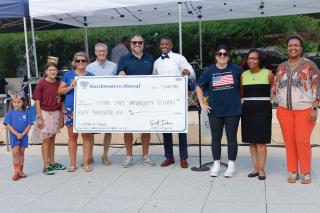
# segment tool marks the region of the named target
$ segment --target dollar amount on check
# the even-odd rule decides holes
[[[103,77],[81,77],[76,77],[77,83],[75,89],[74,128],[75,132],[89,133],[118,132],[130,132],[134,133],[145,132],[165,132],[180,133],[187,132],[188,128],[187,113],[187,78],[179,76],[131,76],[121,77],[117,76]]]

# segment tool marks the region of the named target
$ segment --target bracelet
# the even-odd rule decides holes
[[[42,116],[36,116],[36,119],[42,119]]]

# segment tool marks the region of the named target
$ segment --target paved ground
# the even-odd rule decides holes
[[[11,153],[6,152],[6,147],[0,147],[0,212],[107,212],[137,212],[182,213],[212,212],[216,213],[223,212],[229,213],[236,212],[268,213],[283,212],[309,212],[315,213],[320,211],[320,148],[313,148],[313,169],[312,174],[313,182],[309,185],[301,185],[300,181],[295,184],[286,184],[286,175],[285,153],[283,148],[268,148],[267,179],[263,181],[247,178],[247,173],[251,171],[251,166],[248,147],[240,147],[237,163],[237,173],[235,177],[227,179],[223,177],[223,173],[217,178],[209,178],[209,172],[194,172],[189,169],[181,169],[178,164],[165,168],[159,166],[163,158],[163,151],[161,146],[151,146],[150,151],[158,165],[148,169],[142,164],[138,155],[141,149],[140,145],[135,148],[135,167],[125,169],[120,166],[121,161],[124,160],[124,150],[120,148],[112,148],[110,152],[113,165],[106,167],[100,163],[101,147],[96,146],[94,151],[95,159],[94,172],[86,173],[79,169],[74,173],[68,173],[62,170],[53,176],[46,176],[41,173],[42,164],[40,150],[40,146],[32,146],[27,150],[25,167],[29,178],[15,182],[11,180],[12,171],[11,160]],[[57,161],[68,164],[67,146],[58,146],[56,150]],[[190,157],[189,161],[191,165],[198,165],[198,147],[189,147]],[[211,155],[209,147],[203,147],[203,162],[211,162]],[[79,148],[79,163],[81,159],[81,148]],[[226,148],[223,148],[223,155],[226,156]],[[176,147],[175,154],[179,153]]]

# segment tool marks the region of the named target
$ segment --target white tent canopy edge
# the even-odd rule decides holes
[[[81,27],[86,23],[88,27],[123,26],[173,23],[177,23],[179,14],[177,2],[182,2],[181,15],[184,22],[197,21],[197,15],[201,14],[203,20],[219,20],[260,17],[277,16],[303,14],[320,12],[320,5],[319,0],[225,0],[211,0],[189,1],[167,0],[90,0],[90,2],[82,0],[54,0],[29,0],[30,8],[30,16],[34,18]],[[86,17],[86,22],[83,18]]]

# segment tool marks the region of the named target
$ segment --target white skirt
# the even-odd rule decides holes
[[[59,125],[61,117],[61,113],[60,110],[53,111],[51,112],[42,110],[42,117],[44,122],[44,126],[41,130],[38,126],[37,123],[37,121],[35,120],[32,133],[31,140],[32,143],[41,144],[43,141],[44,140],[51,137],[59,132]]]

